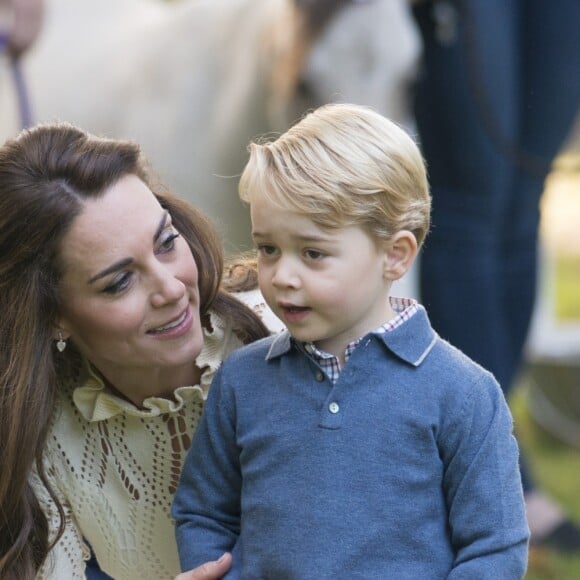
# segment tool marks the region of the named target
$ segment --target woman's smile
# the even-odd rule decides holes
[[[156,337],[169,339],[181,337],[184,334],[188,332],[192,324],[191,309],[189,305],[178,318],[162,326],[147,331],[147,334],[156,336]]]

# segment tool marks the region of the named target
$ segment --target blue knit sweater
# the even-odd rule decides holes
[[[232,550],[235,562],[227,578],[262,579],[476,579],[522,579],[526,567],[528,534],[519,472],[517,445],[512,434],[512,419],[502,392],[492,376],[435,334],[422,307],[419,312],[395,330],[382,335],[369,334],[355,350],[334,386],[307,353],[286,333],[254,343],[231,354],[214,379],[199,428],[187,458],[173,508],[182,569],[187,570]]]

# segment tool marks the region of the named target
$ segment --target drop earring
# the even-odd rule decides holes
[[[56,343],[56,347],[58,351],[62,353],[66,348],[67,344],[66,340],[63,337],[60,331],[58,333],[58,339]]]

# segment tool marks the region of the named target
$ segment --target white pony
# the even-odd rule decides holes
[[[406,0],[347,1],[341,0],[46,0],[46,18],[43,33],[24,63],[35,121],[66,120],[100,135],[137,140],[162,180],[172,189],[210,215],[222,233],[227,253],[250,248],[248,212],[237,197],[237,178],[245,162],[247,142],[265,133],[283,131],[307,109],[329,101],[348,101],[369,104],[399,122],[407,121],[405,91],[420,57],[420,41]]]

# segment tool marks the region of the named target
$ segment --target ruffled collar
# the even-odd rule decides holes
[[[204,335],[204,345],[195,362],[202,372],[199,385],[177,387],[173,394],[175,398],[169,399],[162,397],[150,397],[144,400],[142,409],[136,406],[108,389],[101,378],[95,371],[87,360],[83,359],[80,377],[80,386],[74,389],[72,395],[74,403],[81,414],[87,421],[93,422],[105,420],[122,413],[139,417],[155,417],[163,414],[177,412],[190,400],[194,398],[205,400],[212,378],[226,355],[226,345],[229,341],[227,334],[232,331],[226,328],[222,320],[214,314],[210,312],[210,324],[211,330],[203,329]]]

